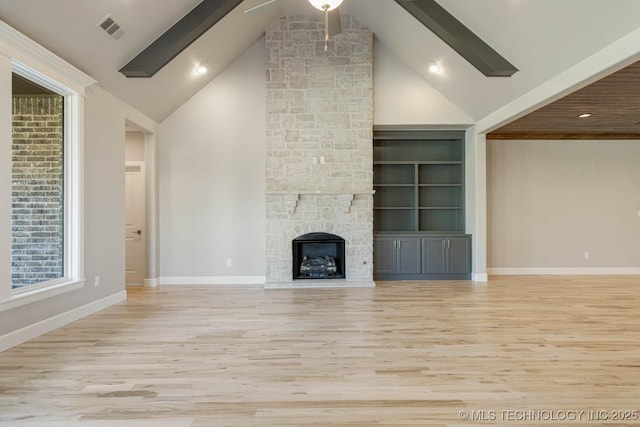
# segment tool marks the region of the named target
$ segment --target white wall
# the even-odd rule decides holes
[[[374,44],[374,125],[400,125],[407,124],[430,125],[448,125],[473,124],[474,122],[468,115],[453,104],[421,77],[415,73],[386,47],[377,40]]]
[[[145,161],[145,136],[142,132],[134,131],[127,131],[125,138],[125,161]]]
[[[101,294],[106,294],[124,289],[125,269],[124,262],[125,258],[124,247],[125,188],[124,155],[125,134],[124,130],[125,114],[122,102],[96,86],[90,88],[86,104],[85,177],[85,251],[86,261],[85,274],[91,285],[95,276],[100,274],[102,285],[94,290]]]
[[[94,86],[87,90],[85,101],[85,137],[84,164],[85,240],[85,276],[89,279],[84,288],[41,301],[0,313],[0,336],[35,324],[124,291],[124,134],[125,118],[121,102],[98,87]],[[0,233],[0,240],[4,246],[10,239],[6,233]],[[94,276],[101,276],[101,286],[93,287]]]
[[[261,39],[208,85],[161,124],[159,129],[160,265],[161,283],[242,283],[263,278],[265,274],[265,178],[266,92],[264,40]],[[375,124],[414,125],[458,125],[471,123],[469,117],[454,106],[421,78],[411,71],[383,46],[374,42],[374,104]],[[227,259],[232,259],[232,267],[226,265]]]
[[[611,273],[640,272],[640,174],[638,163],[640,156],[640,141],[487,141],[488,254],[489,273],[574,273],[587,272]],[[589,251],[590,259],[583,257]]]
[[[242,283],[263,278],[265,274],[265,174],[266,94],[264,41],[260,40],[207,86],[162,123],[159,130],[160,234],[160,269],[161,283]],[[412,72],[383,46],[374,42],[374,96],[375,124],[461,125],[471,123],[469,117],[454,106],[421,78]],[[232,267],[226,265],[227,259],[232,259]]]
[[[159,128],[160,266],[161,283],[174,282],[176,277],[194,277],[206,282],[214,281],[216,277],[236,276],[231,282],[242,281],[247,277],[265,277],[265,169],[266,87],[264,61],[264,41],[260,40],[202,90],[161,124]],[[226,266],[227,259],[232,259],[232,266]],[[190,283],[199,281],[191,278]]]

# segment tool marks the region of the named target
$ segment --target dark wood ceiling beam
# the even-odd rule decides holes
[[[118,71],[127,77],[150,78],[175,57],[241,3],[244,0],[203,0],[203,1],[123,67]]]
[[[434,0],[394,0],[401,6],[487,77],[509,77],[519,70],[476,35]]]

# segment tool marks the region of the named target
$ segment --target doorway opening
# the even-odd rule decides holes
[[[143,285],[149,287],[154,287],[158,285],[157,247],[156,212],[156,183],[155,179],[156,157],[155,134],[150,131],[126,119],[125,126],[125,232],[125,267],[126,285]]]

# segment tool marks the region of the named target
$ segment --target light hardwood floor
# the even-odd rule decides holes
[[[435,426],[476,425],[529,426],[552,425],[640,425],[640,277],[496,277],[485,285],[466,282],[382,282],[374,289],[265,290],[255,287],[129,289],[128,301],[0,354],[0,426],[130,427],[291,426]],[[466,414],[486,421],[464,420]]]

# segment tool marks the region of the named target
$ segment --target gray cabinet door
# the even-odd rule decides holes
[[[470,250],[471,242],[469,237],[448,237],[448,266],[447,273],[467,273],[471,272],[471,265]]]
[[[380,280],[450,279],[461,280],[470,278],[471,268],[471,235],[399,235],[394,236],[389,234],[374,237],[374,275]]]
[[[427,237],[422,239],[422,246],[423,251],[422,256],[422,274],[441,274],[446,273],[447,262],[446,261],[446,251],[445,247],[446,239],[441,237]]]
[[[398,254],[397,273],[402,274],[421,274],[421,239],[418,237],[412,238],[408,237],[398,238]]]
[[[397,256],[396,247],[396,238],[392,237],[378,237],[374,239],[374,274],[391,274],[395,273]]]

